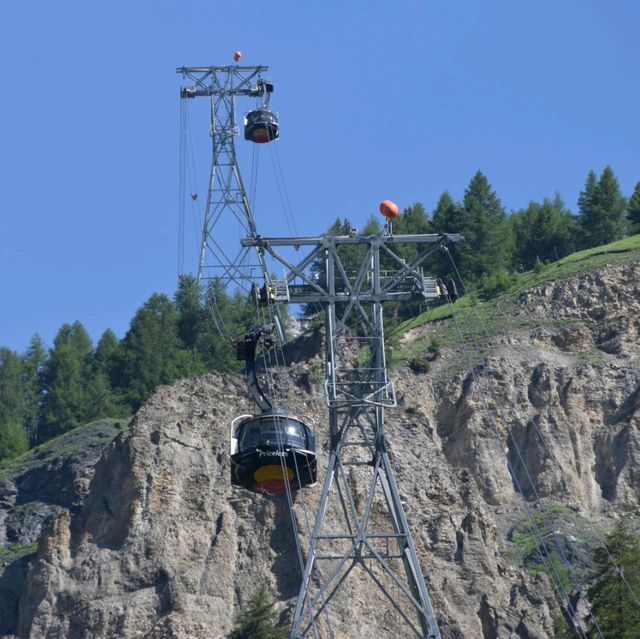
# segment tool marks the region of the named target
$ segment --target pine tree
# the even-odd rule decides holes
[[[424,206],[418,202],[404,209],[398,217],[393,223],[393,233],[397,235],[408,234],[406,235],[432,233],[432,225],[427,212]],[[413,259],[421,248],[415,244],[399,244],[393,247],[394,252],[407,261]],[[383,255],[383,266],[385,261]]]
[[[93,348],[88,334],[80,322],[76,321],[72,324],[64,324],[59,330],[54,340],[54,345],[50,352],[44,373],[45,384],[44,415],[38,438],[40,443],[85,423],[93,417],[93,408],[90,400],[89,385],[91,378],[91,369]]]
[[[22,384],[25,402],[24,427],[31,445],[35,445],[38,441],[38,433],[41,428],[43,419],[43,406],[45,391],[44,373],[47,361],[47,354],[42,339],[36,334],[30,341],[29,347],[22,359]]]
[[[560,197],[557,193],[553,200],[545,198],[541,204],[530,202],[527,208],[513,214],[510,219],[515,235],[515,249],[514,258],[517,265],[521,265],[526,269],[532,269],[537,261],[555,260],[570,253],[573,247],[573,238],[575,234],[575,221],[571,212],[566,209]]]
[[[277,621],[273,603],[269,601],[265,588],[261,587],[252,596],[249,603],[249,609],[238,621],[235,628],[227,635],[227,639],[286,639],[289,633],[286,628],[276,626]]]
[[[590,170],[586,178],[584,190],[580,192],[578,200],[578,209],[579,211],[577,220],[579,225],[578,232],[578,245],[579,249],[588,248],[588,244],[589,238],[584,229],[587,223],[593,216],[593,210],[595,197],[595,193],[597,188],[597,177],[594,171]]]
[[[423,204],[417,202],[412,205],[404,209],[400,215],[393,221],[393,232],[398,235],[403,234],[420,234],[433,232],[432,225],[427,212]]]
[[[640,182],[638,182],[635,187],[634,191],[627,205],[626,215],[630,225],[630,234],[640,233]]]
[[[120,381],[122,358],[122,349],[116,334],[110,329],[105,330],[97,344],[93,357],[93,365],[95,370],[104,373],[113,387],[117,387],[121,385]]]
[[[461,204],[454,202],[449,193],[445,191],[440,197],[432,216],[432,228],[434,233],[463,234],[463,220],[464,216]],[[433,276],[445,282],[450,278],[457,279],[451,258],[459,265],[461,259],[459,243],[450,243],[447,248],[451,256],[445,251],[439,251],[429,260]]]
[[[461,263],[460,267],[463,277],[477,283],[484,277],[489,277],[511,266],[514,245],[512,230],[500,201],[485,176],[479,170],[472,179],[465,192],[461,214],[459,231],[465,236],[465,240],[458,248]]]
[[[201,303],[201,288],[196,278],[192,275],[185,275],[180,278],[178,288],[175,294],[174,299],[175,306],[178,314],[177,323],[178,334],[182,342],[183,347],[187,349],[196,348],[199,336],[204,332],[204,325],[206,321],[206,317],[205,310]]]
[[[126,404],[126,400],[119,388],[121,379],[122,361],[122,351],[119,341],[111,329],[107,329],[101,337],[92,356],[89,377],[87,381],[87,417],[91,420],[106,417],[125,417],[131,412]]]
[[[621,193],[619,184],[611,168],[607,166],[603,171],[595,187],[593,171],[589,173],[585,189],[581,194],[579,201],[580,211],[578,219],[580,227],[582,242],[582,248],[590,248],[611,242],[621,238],[624,231],[624,217],[627,203]]]
[[[596,174],[592,169],[588,173],[585,183],[585,188],[580,194],[578,200],[579,214],[582,216],[590,214],[594,199],[597,186],[597,178]]]
[[[606,537],[606,548],[599,547],[594,551],[595,573],[588,591],[588,596],[593,614],[603,634],[607,637],[614,637],[618,639],[637,639],[640,635],[640,605],[637,600],[640,589],[640,540],[637,534],[631,532],[624,520],[619,520],[610,534]],[[590,628],[590,637],[600,637],[594,623]]]
[[[445,191],[441,195],[432,216],[432,227],[434,233],[461,233],[461,229],[463,225],[463,215],[461,205],[453,201],[449,193]]]
[[[0,423],[12,420],[21,423],[23,419],[25,407],[24,402],[24,396],[22,390],[22,364],[19,356],[10,349],[2,347],[0,350]]]
[[[145,304],[137,311],[123,340],[123,369],[122,382],[132,409],[137,409],[150,395],[157,385],[163,383],[172,383],[176,378],[173,363],[178,356],[181,345],[177,330],[177,313],[174,305],[165,294],[153,294]]]
[[[0,460],[10,458],[21,454],[28,449],[28,439],[23,426],[25,407],[22,386],[22,365],[19,356],[8,348],[0,348]]]
[[[246,325],[241,316],[242,312],[236,308],[239,302],[232,300],[226,292],[224,285],[218,278],[209,281],[204,295],[205,301],[203,309],[204,317],[201,330],[196,339],[196,348],[205,367],[209,369],[229,371],[238,369],[238,364],[231,344],[226,336],[240,331],[242,327]],[[247,300],[243,299],[240,303],[245,310],[248,306]]]

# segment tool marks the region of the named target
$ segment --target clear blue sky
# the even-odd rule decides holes
[[[49,346],[61,323],[81,320],[95,341],[107,327],[122,337],[134,312],[154,291],[174,294],[177,274],[179,85],[176,66],[229,64],[236,48],[244,52],[243,63],[268,65],[276,87],[272,103],[280,114],[282,133],[278,148],[299,233],[321,233],[338,216],[348,216],[357,226],[376,210],[380,199],[391,198],[403,207],[420,200],[431,211],[444,189],[459,199],[476,169],[484,171],[508,211],[558,191],[573,211],[588,170],[612,166],[627,196],[640,179],[640,2],[636,0],[396,0],[323,0],[112,0],[98,3],[85,0],[5,0],[0,3],[0,52],[4,67],[0,129],[0,344],[22,352],[37,331]],[[261,234],[288,233],[279,203],[258,195],[256,216]],[[197,169],[206,179],[207,166]]]

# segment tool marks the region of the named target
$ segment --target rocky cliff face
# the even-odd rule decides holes
[[[399,406],[386,414],[390,453],[443,638],[542,638],[552,636],[552,614],[557,607],[547,578],[525,561],[532,552],[520,490],[538,518],[536,499],[544,503],[555,538],[579,571],[614,516],[640,517],[640,373],[637,337],[640,326],[640,261],[540,287],[524,294],[513,312],[521,315],[519,330],[490,338],[481,370],[475,376],[464,367],[458,349],[443,349],[426,375],[398,369]],[[236,414],[250,411],[245,384],[235,376],[213,374],[159,389],[123,433],[108,432],[81,464],[76,454],[76,472],[61,470],[26,493],[19,469],[5,478],[0,498],[0,543],[27,546],[23,557],[5,555],[0,585],[0,635],[27,638],[223,638],[257,586],[264,584],[275,596],[284,622],[291,617],[300,578],[288,507],[285,497],[260,497],[229,486],[229,423]],[[371,595],[371,585],[354,577],[345,584],[345,603],[331,609],[335,638],[399,637],[382,601]],[[321,470],[326,457],[324,406],[319,385],[313,382],[321,361],[313,359],[291,366],[291,407],[317,417]],[[306,531],[304,504],[312,514],[320,488],[313,488],[295,501],[296,524]],[[46,506],[29,528],[29,515],[15,506],[38,500]],[[424,327],[405,339],[422,340],[433,328]],[[39,539],[37,551],[27,545]]]

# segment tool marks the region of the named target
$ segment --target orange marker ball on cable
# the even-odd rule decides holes
[[[242,53],[239,51],[235,51],[233,57],[236,62],[239,62],[242,56]]]
[[[398,206],[393,202],[385,198],[380,204],[379,208],[382,215],[389,220],[397,219],[398,213]]]

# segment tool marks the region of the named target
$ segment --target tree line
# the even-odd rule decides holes
[[[158,385],[201,374],[212,369],[230,369],[237,366],[231,344],[218,333],[209,317],[210,310],[207,301],[214,294],[226,323],[232,327],[241,323],[247,304],[246,299],[238,293],[229,296],[219,282],[212,282],[205,296],[193,276],[181,277],[174,299],[155,292],[136,312],[124,337],[120,339],[108,328],[94,347],[86,330],[80,322],[66,323],[58,330],[51,348],[47,349],[39,335],[33,336],[25,353],[19,354],[5,347],[0,348],[0,460],[16,456],[35,446],[78,426],[102,417],[121,417],[131,415],[151,394]]]
[[[425,262],[425,271],[445,281],[462,279],[465,285],[487,298],[507,288],[515,278],[516,273],[534,269],[537,265],[557,260],[571,253],[608,243],[640,232],[640,181],[628,199],[624,196],[611,167],[606,166],[599,176],[590,170],[578,199],[578,214],[572,214],[558,193],[539,202],[531,201],[526,207],[508,214],[486,176],[480,170],[473,176],[464,192],[463,201],[455,201],[447,191],[441,195],[434,210],[429,214],[422,203],[416,203],[404,209],[393,223],[393,234],[442,233],[460,233],[466,238],[464,242],[449,244],[449,253],[441,251]],[[347,272],[357,270],[364,248],[353,245],[340,246],[338,252]],[[354,228],[350,220],[338,218],[328,230],[334,234],[348,234]],[[419,250],[416,245],[394,245],[394,251],[408,261]],[[393,312],[403,320],[415,314],[417,305],[404,304]],[[372,216],[361,230],[366,233],[381,232],[379,218]],[[311,316],[318,310],[309,306],[304,315]]]
[[[220,336],[210,318],[206,300],[215,297],[221,321],[228,326],[242,326],[247,313],[247,300],[237,292],[228,294],[219,282],[213,281],[204,293],[192,276],[183,277],[173,298],[154,293],[135,314],[123,339],[107,329],[95,347],[81,323],[63,324],[48,350],[37,335],[33,338],[24,354],[0,347],[0,459],[17,455],[74,427],[103,416],[117,417],[132,414],[158,385],[214,369],[229,370],[237,367],[231,345]],[[450,254],[438,252],[425,267],[443,280],[461,275],[467,285],[489,296],[507,287],[514,272],[534,268],[536,263],[557,259],[577,250],[594,247],[640,231],[640,181],[627,199],[609,165],[598,175],[590,170],[578,200],[577,216],[567,209],[559,195],[533,203],[508,215],[485,175],[479,171],[472,177],[461,201],[455,201],[448,192],[443,193],[431,215],[420,202],[406,208],[394,222],[394,233],[463,233],[465,242],[450,245]],[[363,246],[345,245],[340,247],[347,271],[355,270],[362,257]],[[327,231],[345,235],[355,230],[348,219],[338,219]],[[378,218],[371,217],[361,230],[366,233],[381,232]],[[416,313],[419,308],[404,303],[395,316],[401,319]],[[410,259],[418,249],[416,244],[396,247],[403,258]],[[307,316],[318,312],[316,306],[304,309]]]

